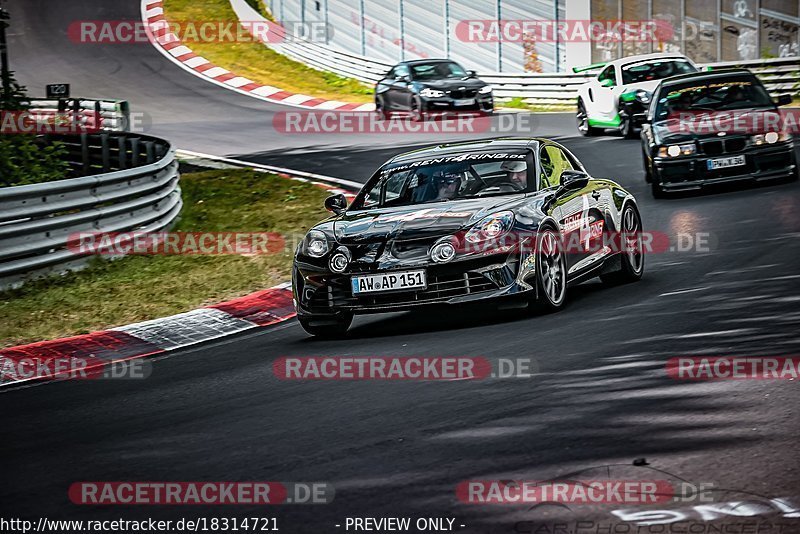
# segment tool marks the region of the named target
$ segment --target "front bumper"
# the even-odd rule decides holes
[[[432,98],[422,98],[422,103],[423,111],[428,112],[482,112],[487,113],[492,112],[494,108],[493,98],[492,94],[484,95],[479,94],[468,99],[475,101],[471,104],[467,105],[455,105],[455,99],[448,96]]]
[[[535,285],[524,280],[533,275],[532,271],[520,278],[520,260],[516,253],[465,259],[445,264],[429,264],[425,266],[427,285],[425,289],[353,295],[351,287],[351,277],[355,274],[374,274],[419,269],[420,265],[411,265],[386,269],[373,269],[339,275],[296,260],[293,270],[293,291],[298,315],[313,316],[334,316],[341,313],[364,314],[407,310],[428,305],[452,305],[502,297],[526,294],[534,290]]]
[[[741,181],[759,181],[786,178],[795,172],[796,164],[794,152],[794,145],[792,141],[769,147],[752,147],[739,152],[716,155],[701,155],[675,158],[654,158],[653,165],[652,180],[667,191],[689,190],[722,183]],[[720,158],[737,156],[745,155],[745,165],[712,170],[708,170],[708,160]]]

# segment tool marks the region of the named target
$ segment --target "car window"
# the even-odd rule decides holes
[[[524,154],[474,154],[444,157],[434,164],[421,164],[426,162],[415,162],[398,166],[394,165],[385,169],[365,187],[364,191],[353,205],[354,209],[382,206],[402,206],[505,194],[517,193],[528,190],[528,164]]]
[[[660,121],[683,112],[711,112],[715,111],[760,108],[773,108],[774,104],[769,94],[759,80],[750,74],[745,76],[733,76],[721,80],[717,79],[706,81],[694,81],[688,80],[681,84],[670,85],[661,89],[656,105],[655,120]]]
[[[616,80],[615,67],[612,65],[603,70],[598,77],[598,81],[602,83],[603,81],[607,80],[611,80],[613,83],[613,85],[616,85]]]
[[[572,170],[574,167],[565,153],[559,148],[553,145],[545,145],[540,152],[540,162],[541,170],[539,178],[539,188],[542,189],[559,186],[561,183],[561,174],[566,170]]]
[[[631,84],[661,79],[682,74],[697,72],[697,70],[692,64],[685,60],[669,60],[638,64],[623,67],[621,72],[623,84]]]
[[[404,65],[397,65],[394,70],[395,74],[395,78],[399,78],[403,76],[408,76],[410,72],[408,66]]]
[[[437,62],[433,63],[412,65],[413,77],[415,80],[438,79],[454,78],[459,79],[467,76],[467,72],[459,65],[453,62]]]
[[[395,79],[396,76],[395,71],[397,69],[393,68],[384,76],[389,79]]]

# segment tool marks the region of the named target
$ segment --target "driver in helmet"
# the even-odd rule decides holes
[[[442,199],[446,199],[450,200],[456,198],[459,192],[462,182],[462,175],[460,172],[452,171],[444,171],[434,175],[434,179],[437,189],[437,200]]]

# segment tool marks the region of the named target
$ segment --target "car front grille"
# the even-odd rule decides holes
[[[478,91],[473,89],[468,90],[456,90],[448,91],[448,94],[451,98],[456,99],[473,98],[477,95]]]
[[[700,146],[703,153],[710,156],[716,156],[724,154],[734,153],[742,151],[747,146],[746,138],[742,137],[731,137],[731,138],[700,141]]]
[[[349,277],[342,277],[330,281],[328,285],[315,291],[308,303],[309,310],[313,313],[324,313],[336,308],[346,307],[357,308],[370,308],[388,306],[402,306],[435,302],[466,295],[496,290],[501,287],[498,283],[479,272],[470,271],[459,274],[441,274],[428,276],[428,284],[425,289],[414,291],[404,291],[372,294],[353,296]]]

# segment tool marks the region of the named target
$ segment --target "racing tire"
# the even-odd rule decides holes
[[[411,104],[411,108],[410,112],[411,116],[411,120],[414,122],[422,122],[425,118],[425,112],[422,110],[421,103],[419,103],[417,99],[413,99]]]
[[[667,198],[667,194],[661,185],[655,179],[651,177],[651,192],[653,197],[657,199],[662,199]]]
[[[387,120],[390,118],[390,114],[385,108],[382,97],[377,97],[375,101],[375,110],[378,115],[379,119],[383,120]]]
[[[353,313],[344,313],[334,320],[334,322],[322,324],[312,324],[308,317],[298,316],[298,320],[303,329],[309,334],[316,337],[328,339],[333,339],[343,337],[346,333],[351,325],[353,320]]]
[[[632,123],[632,119],[629,117],[621,117],[621,121],[619,131],[623,138],[628,139],[636,139],[636,132],[635,128]]]
[[[583,102],[580,98],[578,101],[578,109],[576,115],[576,124],[579,132],[584,136],[591,137],[599,134],[602,130],[589,125],[589,119]]]
[[[621,219],[620,240],[620,266],[619,270],[601,274],[600,277],[601,281],[609,285],[615,285],[639,281],[643,276],[645,264],[645,255],[642,240],[642,227],[641,218],[638,212],[632,205],[628,204],[623,211]]]
[[[530,310],[535,313],[550,313],[558,311],[563,308],[566,300],[567,282],[567,273],[566,256],[562,246],[559,234],[550,228],[544,228],[537,234],[536,243],[535,277],[536,281],[536,297],[529,305]]]
[[[648,162],[647,156],[643,148],[642,151],[642,155],[645,178],[646,183],[652,183],[653,181],[652,175],[650,169]]]

